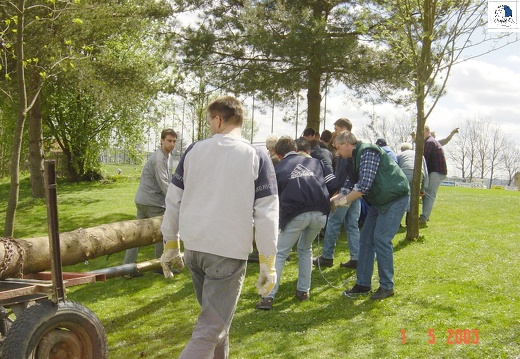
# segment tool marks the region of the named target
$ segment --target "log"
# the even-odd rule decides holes
[[[117,222],[84,229],[81,228],[71,232],[60,233],[60,245],[62,265],[74,265],[88,260],[122,251],[131,248],[149,245],[162,240],[160,228],[162,221],[162,216],[155,218]],[[19,265],[22,260],[22,272],[26,274],[49,270],[51,266],[51,257],[48,237],[40,237],[25,239],[3,239],[0,243],[0,279],[19,276],[20,269]],[[20,252],[20,248],[24,250],[23,260]],[[6,244],[6,241],[15,241],[15,243]]]

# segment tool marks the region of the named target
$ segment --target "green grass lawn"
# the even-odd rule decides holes
[[[273,311],[258,311],[254,309],[258,297],[254,286],[258,273],[258,264],[248,264],[248,272],[230,334],[230,358],[518,358],[520,354],[520,271],[519,267],[520,225],[518,218],[520,192],[445,187],[441,187],[428,228],[421,229],[421,241],[406,242],[404,228],[395,238],[395,296],[379,302],[371,301],[366,297],[353,300],[342,296],[341,292],[355,283],[355,272],[338,267],[339,262],[349,259],[344,233],[339,239],[334,267],[313,272],[311,296],[308,302],[300,302],[294,298],[297,276],[297,263],[295,253],[285,267]],[[184,270],[171,281],[152,273],[131,280],[121,278],[70,288],[67,293],[69,298],[90,307],[101,320],[107,333],[110,359],[149,358],[176,358],[189,339],[199,311],[193,292],[188,270]],[[138,182],[139,169],[128,168],[117,178],[94,184],[59,184],[57,193],[61,232],[135,218],[133,199]],[[28,183],[24,180],[16,223],[16,238],[46,235],[46,214],[43,200],[31,200]],[[119,253],[66,268],[66,270],[85,271],[121,264],[125,253]],[[8,184],[4,180],[0,185],[0,219],[4,216]],[[154,250],[151,246],[140,251],[139,260],[152,259]],[[373,281],[373,287],[378,288],[376,272]],[[321,248],[316,243],[314,251],[317,256]]]

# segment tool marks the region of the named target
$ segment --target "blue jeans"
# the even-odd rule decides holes
[[[425,194],[422,200],[423,202],[422,209],[422,213],[420,216],[421,219],[428,221],[431,214],[436,197],[438,189],[441,183],[446,177],[446,175],[442,175],[437,172],[433,172],[429,174],[429,183],[427,188],[425,188]]]
[[[357,260],[359,253],[359,244],[360,234],[358,224],[358,222],[361,210],[361,201],[358,199],[351,203],[349,207],[338,207],[335,211],[330,213],[327,221],[323,243],[323,250],[322,257],[329,259],[333,259],[336,245],[341,228],[341,226],[344,222],[345,231],[347,235],[347,241],[350,253],[350,260]]]
[[[151,218],[164,215],[165,208],[156,206],[152,206],[136,204],[137,210],[136,219],[142,219]],[[138,255],[139,247],[127,249],[125,253],[124,264],[136,263]],[[154,250],[155,258],[160,258],[164,249],[163,240],[154,243]]]
[[[309,292],[311,283],[312,263],[312,244],[321,229],[325,226],[326,220],[326,215],[318,211],[312,211],[303,213],[290,220],[282,232],[278,235],[277,251],[275,265],[278,280],[273,290],[269,293],[268,297],[274,298],[279,286],[280,280],[285,262],[296,242],[298,242],[297,246],[298,258],[298,275],[297,290],[305,292]]]
[[[374,268],[374,262],[377,257],[377,262],[380,287],[387,289],[393,289],[394,284],[393,279],[394,272],[393,257],[393,248],[392,241],[399,228],[401,220],[408,205],[410,196],[406,195],[393,200],[391,205],[384,213],[378,210],[375,206],[371,206],[369,210],[360,234],[360,247],[359,258],[357,266],[357,284],[364,286],[371,287],[371,281]]]
[[[201,310],[191,338],[182,352],[178,359],[214,359],[221,359],[228,358],[229,352],[229,331],[241,291],[246,271],[247,260],[232,259],[211,254],[185,249],[184,254],[185,265],[189,268],[197,300],[201,306]]]

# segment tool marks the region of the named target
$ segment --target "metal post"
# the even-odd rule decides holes
[[[297,93],[296,102],[296,127],[295,125],[296,131],[295,138],[298,138],[298,131],[299,113],[299,93]]]
[[[254,135],[254,121],[255,103],[255,95],[253,92],[252,103],[252,112],[251,129],[251,143],[253,143]]]
[[[323,129],[326,129],[326,125],[327,107],[328,87],[328,75],[327,78],[325,85],[325,93],[324,106],[323,123]],[[319,133],[319,128],[318,131]]]
[[[49,246],[51,254],[51,271],[53,287],[53,301],[56,303],[61,300],[66,300],[62,271],[62,266],[59,235],[57,205],[57,191],[55,161],[53,160],[46,160],[45,163],[46,185],[47,205],[47,213],[49,237]]]
[[[271,129],[271,133],[274,133],[274,119],[275,103],[274,97],[273,95],[272,104],[272,114]]]

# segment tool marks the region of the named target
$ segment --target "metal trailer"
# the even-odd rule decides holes
[[[62,267],[58,227],[55,160],[45,161],[47,200],[47,215],[49,227],[49,239],[51,255],[51,271],[27,274],[23,279],[11,278],[0,280],[0,359],[105,359],[109,356],[106,334],[102,324],[95,314],[83,304],[66,299],[65,288],[105,280],[110,278],[152,270],[160,267],[159,259],[135,264],[128,264],[85,273],[71,273],[62,271]]]

